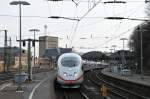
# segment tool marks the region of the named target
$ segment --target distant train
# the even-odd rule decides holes
[[[82,60],[81,56],[77,55],[79,54],[71,53],[64,53],[66,54],[62,54],[58,59],[58,70],[57,74],[56,83],[59,84],[60,87],[65,88],[79,88],[83,81],[83,73],[82,64]]]

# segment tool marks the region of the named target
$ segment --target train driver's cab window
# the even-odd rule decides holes
[[[75,57],[65,57],[61,60],[61,64],[65,67],[74,67],[79,65],[79,59]]]

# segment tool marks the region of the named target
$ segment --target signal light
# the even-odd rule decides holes
[[[22,50],[22,53],[25,53],[25,50]]]
[[[32,45],[34,48],[35,44],[35,41],[32,41]]]
[[[23,46],[25,46],[26,45],[24,40],[23,42]]]

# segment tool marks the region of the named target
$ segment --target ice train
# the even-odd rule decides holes
[[[56,80],[57,84],[59,84],[60,87],[65,88],[79,88],[83,81],[83,73],[82,64],[82,60],[81,56],[77,55],[79,54],[71,53],[64,53],[66,54],[62,54],[58,59],[58,63],[57,61],[58,67],[57,76]]]

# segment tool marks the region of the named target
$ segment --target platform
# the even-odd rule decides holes
[[[124,80],[135,83],[140,84],[145,86],[149,86],[150,88],[150,76],[142,76],[139,74],[133,74],[129,76],[130,75],[126,76],[125,76],[120,73],[118,73],[110,72],[110,69],[108,68],[106,68],[102,70],[102,73],[105,75],[119,79]]]
[[[0,85],[0,99],[47,99],[52,98],[50,99],[55,99],[55,97],[53,85],[53,81],[55,77],[55,71],[48,71],[50,72],[45,72],[37,73],[32,76],[34,76],[32,82],[26,82],[22,84],[21,85],[22,91],[17,91],[17,86],[18,88],[17,84],[12,83],[14,82],[5,83],[2,85]]]

